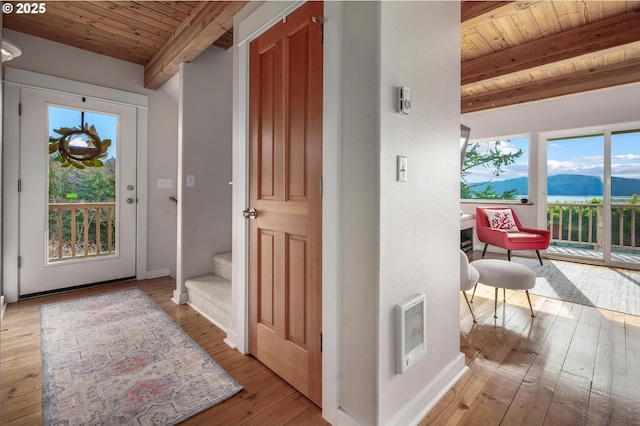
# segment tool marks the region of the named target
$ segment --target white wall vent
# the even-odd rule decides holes
[[[402,374],[421,357],[426,353],[426,333],[425,310],[425,294],[419,293],[401,302],[395,306],[396,344],[396,374]]]

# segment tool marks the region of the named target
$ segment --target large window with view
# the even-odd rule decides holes
[[[506,138],[475,142],[469,142],[461,171],[461,199],[504,200],[520,200],[528,197],[529,187],[529,137],[518,137],[516,138]]]

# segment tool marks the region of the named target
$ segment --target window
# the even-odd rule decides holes
[[[519,138],[504,139],[476,142],[469,142],[461,172],[461,199],[506,200],[517,200],[528,197],[529,165],[529,138],[524,136]]]

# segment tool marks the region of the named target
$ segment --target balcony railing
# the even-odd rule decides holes
[[[600,204],[578,203],[549,203],[547,207],[547,220],[548,228],[551,232],[551,242],[560,245],[571,245],[590,248],[599,252],[604,247],[604,206]],[[612,227],[611,232],[612,250],[635,252],[640,252],[640,205],[620,204],[613,204],[611,208],[612,212]]]
[[[49,203],[49,262],[56,262],[110,255],[115,253],[115,202],[108,202],[104,203]]]

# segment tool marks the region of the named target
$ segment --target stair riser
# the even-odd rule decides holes
[[[213,265],[213,273],[230,281],[232,280],[232,259],[230,251],[229,253],[220,253],[216,254],[212,257]]]

